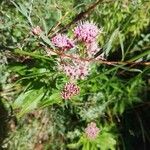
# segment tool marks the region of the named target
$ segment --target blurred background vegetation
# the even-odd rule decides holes
[[[107,137],[103,139],[102,150],[112,149],[129,150],[150,150],[150,100],[150,66],[141,64],[150,60],[150,0],[105,0],[101,1],[89,0],[10,0],[1,0],[0,5],[0,99],[0,149],[17,150],[63,150],[67,149],[67,144],[77,142],[88,122],[95,121],[99,127],[104,128],[108,131]],[[82,90],[80,95],[66,104],[63,103],[58,94],[67,80],[66,76],[56,70],[56,61],[55,57],[47,57],[44,49],[38,45],[51,46],[49,39],[53,34],[61,31],[67,34],[66,28],[71,30],[79,20],[86,20],[95,22],[97,26],[103,28],[103,33],[98,39],[99,44],[103,53],[108,61],[141,62],[143,63],[128,65],[120,65],[94,64],[90,75],[86,80],[77,82]],[[42,39],[31,35],[31,29],[37,25],[41,27],[44,32]],[[108,142],[110,147],[106,147]]]

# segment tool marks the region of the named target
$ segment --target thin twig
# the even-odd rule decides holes
[[[61,21],[65,19],[65,18],[68,14],[70,12],[68,12],[63,16],[62,17],[59,21],[58,21],[56,25],[49,30],[48,35],[49,37],[51,32],[56,30],[61,24]]]
[[[88,15],[88,13],[89,15],[91,11],[96,8],[96,6],[102,2],[104,0],[97,0],[96,2],[92,4],[84,11],[78,14],[71,22],[61,29],[60,28],[59,32],[63,32],[67,30],[71,25],[77,22]]]

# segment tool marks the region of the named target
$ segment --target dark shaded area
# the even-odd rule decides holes
[[[143,102],[137,105],[130,109],[126,110],[121,118],[121,122],[119,126],[121,129],[121,138],[124,143],[124,145],[122,145],[121,150],[123,149],[128,150],[149,150],[150,148],[150,104],[149,100],[150,96],[150,90],[148,87],[143,91],[143,95],[141,95],[141,99],[145,102]]]
[[[0,98],[0,150],[2,149],[2,144],[4,140],[7,136],[8,132],[8,112],[5,107]]]

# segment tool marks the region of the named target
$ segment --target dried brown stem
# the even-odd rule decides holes
[[[63,53],[65,52],[61,52],[55,51],[49,48],[46,48],[47,50],[52,52],[56,54],[62,58],[63,57],[64,58],[77,59],[82,61],[95,62],[103,64],[112,65],[134,65],[132,66],[139,65],[150,66],[150,62],[138,62],[124,61],[113,61],[101,60],[97,60],[94,58],[80,58],[82,57],[78,58],[80,57],[75,57],[75,56],[68,54]]]
[[[49,30],[48,35],[48,36],[52,36],[51,35],[50,33],[54,31],[61,25],[61,21],[65,19],[64,18],[68,15],[68,11],[63,17],[62,15],[62,18],[58,21],[56,25]]]
[[[71,25],[77,22],[83,18],[84,18],[88,15],[89,15],[92,10],[96,8],[97,5],[103,1],[104,0],[97,0],[96,2],[92,4],[84,11],[78,14],[71,22],[61,29],[60,28],[59,32],[63,32],[67,30]]]

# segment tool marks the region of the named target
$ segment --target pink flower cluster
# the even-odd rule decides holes
[[[87,51],[87,56],[90,58],[94,58],[94,56],[98,51],[99,53],[100,49],[96,40],[96,39],[98,35],[101,31],[95,24],[87,22],[86,22],[84,23],[83,23],[76,27],[74,31],[75,35],[77,38],[79,40],[85,43],[85,44]]]
[[[98,135],[100,131],[100,130],[96,125],[96,123],[92,122],[91,123],[90,122],[85,130],[85,133],[88,139],[92,139],[93,140],[94,138],[95,140]]]
[[[59,67],[62,71],[64,71],[66,75],[70,77],[71,80],[84,79],[89,74],[90,66],[90,62],[88,61],[83,61],[83,58],[82,60],[79,52],[81,51],[79,49],[78,51],[78,46],[74,46],[77,44],[82,42],[82,44],[84,44],[86,52],[83,54],[81,54],[85,56],[84,57],[90,58],[94,58],[94,55],[100,50],[98,46],[97,39],[97,37],[100,32],[100,31],[96,25],[92,23],[86,22],[84,23],[80,23],[74,30],[74,36],[75,40],[73,40],[67,37],[66,35],[62,34],[56,34],[51,40],[51,41],[58,49],[59,50],[64,51],[63,55],[61,56]],[[72,83],[67,83],[65,86],[65,87],[62,92],[62,98],[65,99],[69,99],[74,95],[78,94],[79,93],[79,89],[78,86]],[[67,57],[65,53],[73,53],[75,54],[70,54],[74,57]],[[72,49],[73,50],[69,52],[70,49]]]
[[[82,23],[79,25],[74,29],[74,33],[77,39],[86,43],[90,43],[95,41],[98,34],[99,34],[99,30],[97,26],[92,23],[86,22],[84,23]]]
[[[72,64],[68,64],[70,63],[61,66],[60,68],[66,73],[66,75],[72,79],[77,79],[75,80],[79,79],[83,79],[87,76],[89,72],[89,67],[90,69],[89,64],[89,62],[84,62],[80,60],[76,61],[73,61]]]
[[[68,50],[74,47],[74,43],[73,40],[69,39],[66,35],[60,34],[58,34],[51,39],[53,40],[51,40],[54,45],[62,50],[65,50],[63,51]]]
[[[80,90],[78,86],[73,83],[69,83],[71,82],[67,83],[66,83],[64,88],[61,94],[62,94],[62,98],[66,100],[71,99],[71,97],[76,95],[79,94],[79,90]]]

